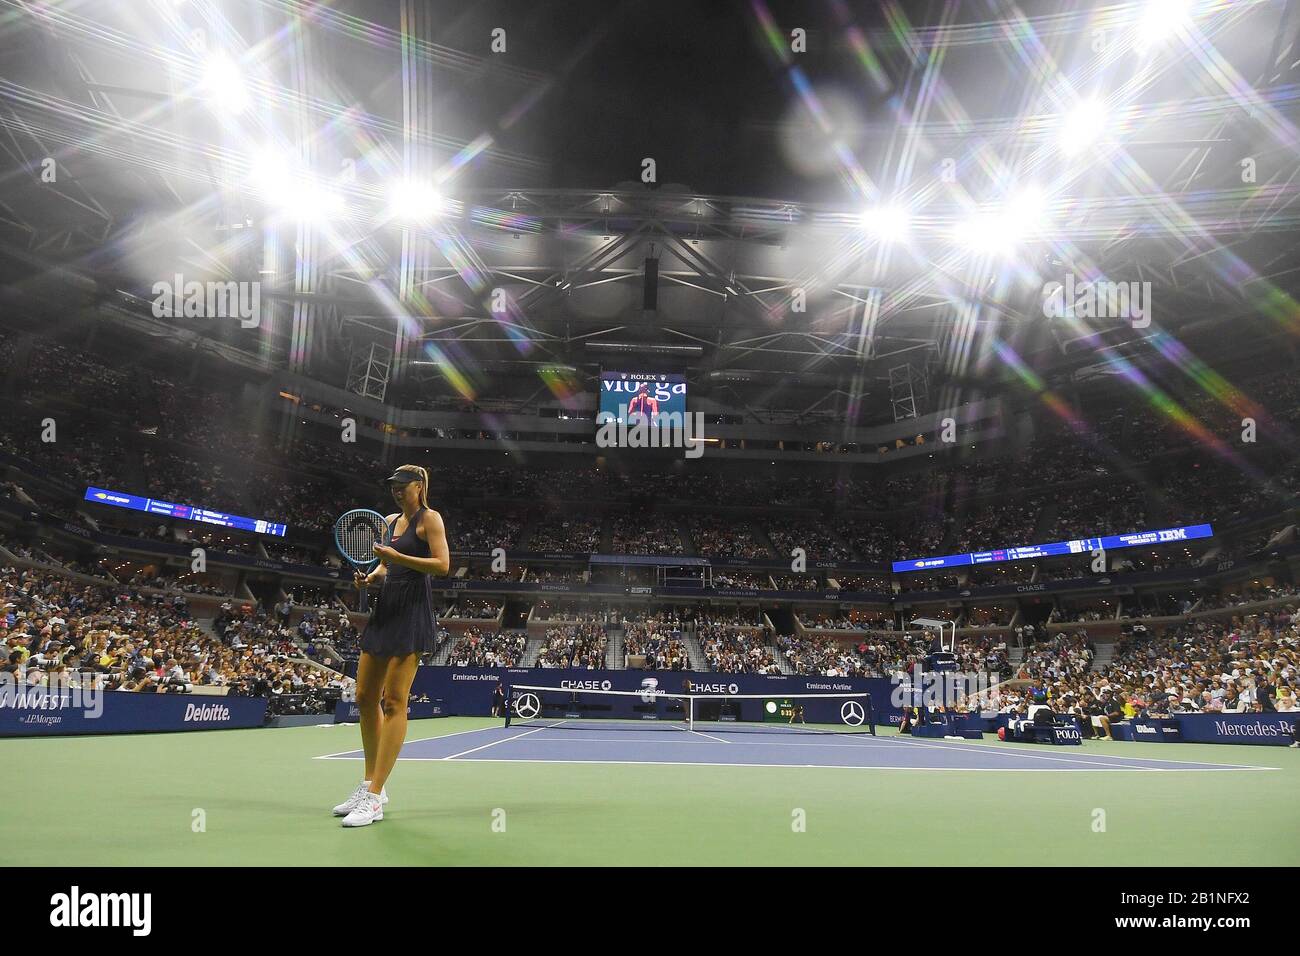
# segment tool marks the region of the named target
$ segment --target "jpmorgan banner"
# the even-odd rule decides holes
[[[269,702],[264,698],[102,691],[91,694],[65,689],[52,691],[43,687],[0,688],[0,736],[18,736],[158,732],[261,727]]]

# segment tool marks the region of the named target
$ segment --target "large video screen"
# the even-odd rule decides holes
[[[672,413],[685,417],[687,383],[684,375],[664,373],[641,373],[614,371],[601,371],[600,396],[597,426],[612,422],[633,425],[643,417],[653,425],[661,414]]]

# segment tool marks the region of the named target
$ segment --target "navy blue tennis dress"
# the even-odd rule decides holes
[[[432,591],[430,575],[391,562],[387,568],[377,602],[361,638],[361,650],[379,656],[402,656],[412,653],[433,652],[437,644]],[[432,557],[429,544],[418,537],[417,530],[425,509],[421,508],[413,517],[404,533],[390,545],[404,555],[422,558]],[[395,518],[388,531],[391,535],[399,518]]]

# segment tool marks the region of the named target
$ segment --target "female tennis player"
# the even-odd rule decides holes
[[[451,566],[442,516],[428,507],[428,473],[422,466],[402,465],[387,480],[399,512],[386,517],[391,545],[376,544],[373,551],[382,563],[369,575],[355,574],[358,589],[378,580],[383,582],[379,597],[362,637],[356,691],[365,759],[365,778],[348,800],[333,809],[347,827],[362,827],[383,819],[383,805],[389,801],[384,786],[403,744],[407,728],[408,697],[421,654],[435,650],[436,636],[430,575],[446,576]]]

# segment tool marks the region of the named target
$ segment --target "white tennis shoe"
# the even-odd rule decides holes
[[[334,807],[332,812],[336,816],[346,816],[360,804],[370,785],[370,781],[362,781],[346,801]],[[381,805],[387,803],[389,799],[386,793],[386,787],[383,787],[380,795]]]
[[[383,804],[379,795],[372,794],[367,791],[362,797],[357,806],[348,813],[342,820],[342,827],[359,827],[366,826],[383,819]]]

